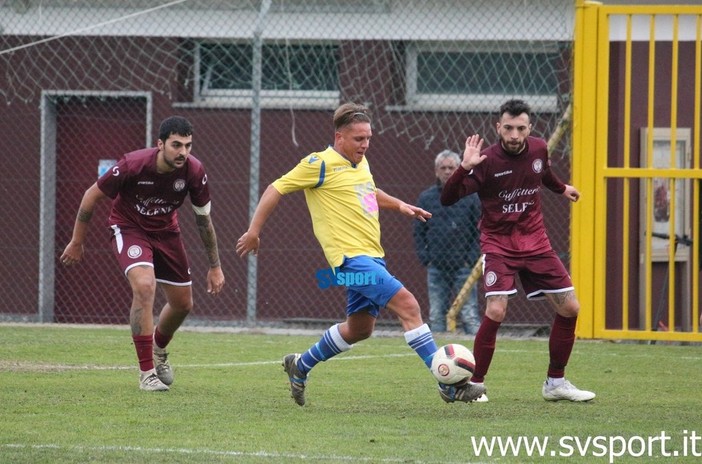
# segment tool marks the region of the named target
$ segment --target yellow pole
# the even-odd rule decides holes
[[[596,89],[598,18],[600,2],[576,0],[573,69],[573,155],[572,160],[573,184],[581,191],[581,199],[572,207],[571,224],[571,272],[581,306],[576,335],[581,338],[594,338],[594,330],[595,310],[604,311],[602,307],[596,308],[593,281],[595,277],[594,243],[595,209],[595,170],[596,158],[595,143],[597,134],[596,129]]]

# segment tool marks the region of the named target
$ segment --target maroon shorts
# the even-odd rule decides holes
[[[126,276],[129,270],[136,266],[142,265],[153,266],[157,282],[180,286],[186,286],[191,285],[190,267],[180,233],[171,231],[154,233],[148,233],[136,228],[123,228],[113,224],[112,228],[112,248],[120,267]]]
[[[564,265],[553,250],[546,253],[534,256],[517,258],[491,254],[484,255],[483,274],[483,283],[485,296],[506,295],[515,295],[517,291],[515,277],[518,273],[520,281],[528,299],[543,299],[547,293],[560,293],[574,289],[570,276]]]

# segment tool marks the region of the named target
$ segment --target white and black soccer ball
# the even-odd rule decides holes
[[[475,369],[475,359],[473,353],[466,347],[462,345],[453,343],[445,345],[439,348],[433,357],[431,367],[431,372],[439,382],[450,385],[455,384],[463,380],[471,377]]]

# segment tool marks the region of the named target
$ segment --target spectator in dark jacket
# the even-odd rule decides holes
[[[414,238],[417,254],[422,265],[427,268],[427,276],[430,311],[430,326],[433,332],[447,331],[446,317],[449,307],[465,282],[480,254],[479,239],[477,225],[480,215],[480,203],[477,195],[471,195],[450,206],[442,206],[440,200],[441,190],[446,181],[458,167],[461,161],[460,154],[445,149],[436,156],[435,165],[436,183],[420,194],[417,205],[433,214],[432,218],[426,222],[414,221]],[[464,332],[473,335],[477,332],[480,322],[476,285],[471,291],[459,313]]]

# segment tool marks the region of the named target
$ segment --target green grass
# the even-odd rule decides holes
[[[356,345],[353,350],[315,368],[307,389],[308,404],[301,408],[293,403],[279,361],[285,353],[305,350],[319,336],[179,332],[169,349],[177,378],[169,393],[145,393],[138,389],[135,355],[127,328],[86,328],[0,325],[0,463],[150,462],[189,463],[338,462],[394,463],[535,462],[591,463],[596,462],[700,462],[702,439],[696,439],[696,458],[688,438],[688,457],[661,457],[661,441],[652,439],[652,455],[609,457],[604,446],[613,441],[615,455],[626,440],[634,454],[642,453],[641,441],[666,434],[665,452],[683,452],[683,434],[702,434],[702,355],[698,347],[577,341],[568,371],[569,378],[580,387],[597,391],[597,398],[588,404],[546,403],[539,394],[547,362],[547,341],[500,339],[487,382],[489,404],[446,404],[441,401],[432,378],[401,336],[373,338]],[[550,441],[546,457],[529,456],[523,447],[516,457],[511,450],[502,458],[496,448],[492,456],[477,455],[471,440],[517,437]],[[583,458],[573,437],[577,437],[583,448],[590,439]],[[439,344],[457,340],[439,338]]]

